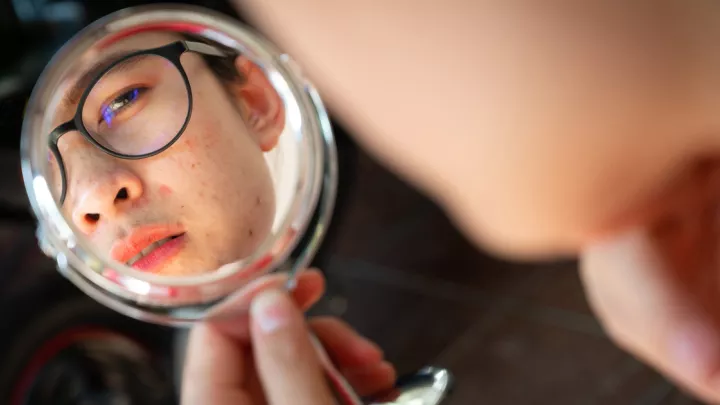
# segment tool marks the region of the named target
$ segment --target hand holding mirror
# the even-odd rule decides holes
[[[317,93],[290,58],[235,21],[207,10],[192,7],[164,6],[123,10],[90,25],[60,50],[43,73],[28,104],[22,135],[23,172],[29,197],[39,221],[38,236],[44,251],[57,260],[59,269],[82,290],[100,302],[131,317],[156,323],[182,325],[205,319],[229,317],[239,310],[233,303],[252,286],[270,282],[291,286],[317,249],[333,208],[337,179],[335,147],[327,114]]]

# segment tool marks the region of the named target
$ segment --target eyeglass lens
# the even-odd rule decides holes
[[[161,56],[145,54],[127,59],[114,66],[96,82],[89,93],[82,110],[82,121],[89,135],[100,144],[119,154],[135,156],[154,152],[168,144],[181,131],[189,112],[189,95],[183,76],[174,64]]]

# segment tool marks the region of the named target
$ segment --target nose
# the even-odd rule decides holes
[[[76,196],[76,203],[72,210],[72,220],[79,229],[86,234],[92,233],[97,227],[101,220],[111,220],[131,206],[133,201],[138,200],[143,194],[143,187],[140,178],[126,168],[115,167],[102,174],[95,172],[85,181],[74,184]]]

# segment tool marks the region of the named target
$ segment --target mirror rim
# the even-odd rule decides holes
[[[275,48],[248,27],[226,15],[198,6],[160,4],[133,7],[116,12],[96,21],[78,33],[55,54],[36,84],[25,111],[21,141],[22,172],[33,212],[38,220],[38,239],[45,253],[56,260],[60,271],[88,295],[108,306],[131,317],[157,323],[182,324],[202,319],[214,305],[227,299],[245,284],[244,280],[228,280],[249,267],[254,266],[292,229],[295,233],[287,247],[260,268],[271,272],[281,267],[292,275],[306,267],[319,247],[333,211],[337,186],[337,160],[334,139],[328,115],[315,87],[304,77],[290,57]],[[231,272],[216,271],[207,275],[174,277],[149,275],[115,263],[105,263],[83,238],[75,235],[73,227],[60,212],[43,175],[45,169],[38,151],[44,138],[38,131],[45,119],[44,99],[65,72],[60,66],[66,66],[109,36],[144,26],[176,23],[192,24],[204,28],[203,35],[218,42],[235,41],[232,45],[260,66],[269,77],[286,105],[296,104],[303,127],[285,136],[298,135],[310,144],[304,170],[311,171],[299,181],[306,187],[293,204],[274,240],[267,240],[261,249],[245,261],[243,269]],[[170,299],[162,303],[158,298],[167,297],[171,288],[202,299],[184,301]],[[120,284],[99,273],[109,268],[126,281]]]

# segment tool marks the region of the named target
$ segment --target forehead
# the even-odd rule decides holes
[[[120,58],[125,55],[137,51],[150,49],[169,44],[182,38],[180,34],[169,32],[151,32],[147,33],[141,33],[122,38],[110,44],[106,44],[100,48],[91,48],[83,57],[79,59],[79,63],[71,68],[70,73],[65,80],[70,85],[74,83],[89,71],[100,64],[109,63]]]
[[[67,76],[64,80],[70,84],[78,79],[99,63],[115,60],[126,54],[137,51],[159,47],[182,38],[181,34],[173,32],[161,31],[156,32],[150,32],[140,33],[119,39],[109,44],[105,43],[102,47],[95,47],[90,49],[79,59],[77,64],[71,67]]]
[[[100,59],[103,54],[114,54],[123,51],[131,52],[140,50],[153,48],[164,45],[182,38],[181,33],[166,31],[156,31],[152,32],[146,32],[134,34],[117,40],[111,43],[105,43],[101,49],[98,49]]]

